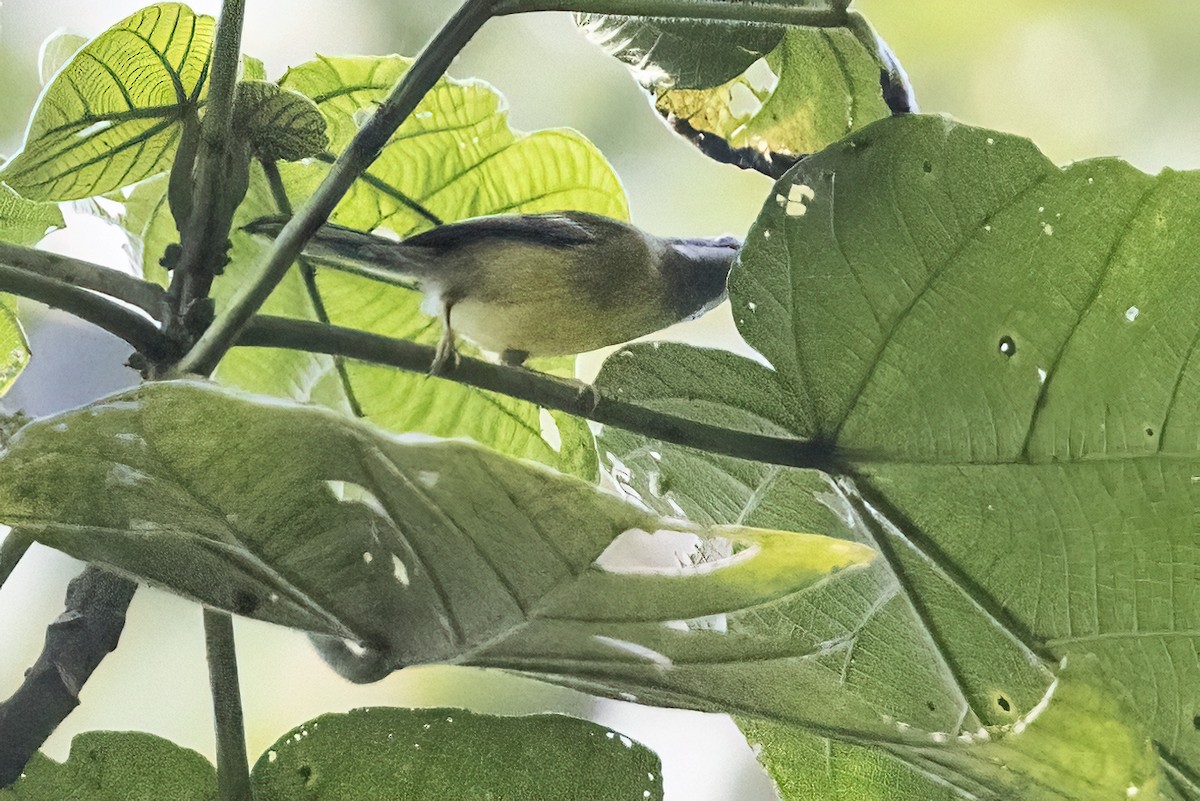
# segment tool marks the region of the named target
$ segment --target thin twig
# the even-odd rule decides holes
[[[217,738],[216,747],[219,801],[252,801],[248,761],[232,618],[228,613],[209,609],[204,609],[204,626]]]
[[[23,683],[8,700],[0,704],[0,787],[6,787],[18,779],[28,761],[52,732],[79,703],[79,691],[106,654],[115,648],[124,625],[126,611],[137,586],[134,582],[90,565],[68,585],[64,612],[48,627],[42,653],[26,674]]]
[[[96,264],[40,250],[0,242],[0,264],[34,273],[85,289],[91,290],[121,300],[142,310],[155,319],[162,319],[165,293],[158,285],[139,279],[125,273]]]
[[[173,356],[169,343],[153,322],[139,313],[86,289],[6,264],[0,264],[0,290],[38,301],[54,308],[60,308],[124,340],[140,353],[155,362],[162,362]]]
[[[608,425],[612,425],[660,440],[718,454],[793,467],[831,469],[837,457],[829,444],[728,429],[650,410],[615,398],[603,396],[592,386],[520,368],[493,364],[464,356],[444,377],[455,382],[498,393]],[[435,356],[432,347],[355,330],[277,317],[257,316],[236,344],[243,346],[289,348],[340,356],[427,374]]]
[[[752,2],[733,2],[729,0],[497,0],[493,12],[494,16],[536,12],[559,11],[633,16],[720,20],[739,22],[751,22],[814,27],[842,27],[846,22],[846,2],[835,2],[831,8],[804,7],[794,2],[759,0]]]
[[[468,0],[433,38],[333,165],[321,185],[282,230],[266,260],[231,304],[206,332],[179,364],[179,372],[210,374],[223,355],[236,341],[242,330],[282,279],[306,243],[325,221],[353,184],[375,160],[389,139],[439,79],[465,45],[491,16],[492,0]]]

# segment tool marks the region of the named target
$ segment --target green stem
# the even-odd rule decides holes
[[[729,0],[497,0],[493,14],[497,16],[532,12],[557,11],[620,15],[720,20],[780,24],[813,27],[842,27],[846,21],[846,2],[834,3],[832,8],[824,9],[799,6],[793,2],[733,2]]]
[[[4,585],[19,562],[32,544],[32,539],[21,534],[16,530],[11,530],[0,545],[0,588]]]
[[[315,268],[308,260],[301,258],[298,262],[309,298],[319,323],[327,325],[331,322],[316,280]],[[279,212],[290,217],[293,213],[293,209],[277,165],[274,161],[263,160],[260,162]],[[344,357],[334,355],[333,359],[340,383],[351,412],[356,417],[365,417],[351,382]]]
[[[215,37],[211,76],[195,173],[195,186],[191,211],[181,237],[182,254],[173,275],[170,293],[178,313],[186,313],[191,303],[207,296],[216,271],[215,258],[224,258],[228,216],[216,212],[222,204],[229,162],[228,151],[231,145],[234,98],[240,58],[240,45],[243,23],[245,0],[224,0]]]
[[[283,277],[306,243],[331,214],[339,201],[376,158],[389,139],[439,79],[465,45],[492,15],[493,0],[467,0],[464,4],[432,39],[332,166],[321,185],[283,229],[268,257],[224,312],[204,334],[179,364],[179,371],[209,374]]]
[[[248,761],[232,619],[228,613],[204,609],[204,626],[217,738],[218,801],[252,801]]]
[[[668,442],[728,456],[800,468],[833,469],[838,456],[827,443],[732,430],[650,410],[628,402],[600,395],[596,387],[516,367],[502,366],[463,356],[458,366],[441,377],[448,380],[505,395]],[[435,348],[355,330],[290,319],[256,316],[237,344],[243,346],[287,348],[340,356],[426,374],[433,363]]]
[[[141,309],[156,319],[160,319],[164,310],[165,292],[158,286],[110,268],[48,252],[0,242],[0,265],[4,265],[106,295],[123,301]]]
[[[162,362],[175,355],[156,325],[140,314],[86,289],[16,267],[0,263],[0,290],[38,301],[54,308],[60,308],[119,337],[154,362]]]

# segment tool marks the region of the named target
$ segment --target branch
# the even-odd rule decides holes
[[[68,312],[124,340],[140,353],[155,362],[162,362],[173,356],[169,343],[152,321],[138,313],[84,288],[5,264],[0,264],[0,291],[16,294]],[[76,266],[87,264],[79,261]]]
[[[233,208],[241,197],[230,200],[230,182],[236,180],[231,157],[235,144],[232,140],[234,97],[240,60],[240,45],[244,14],[245,0],[224,0],[215,38],[211,74],[201,132],[201,141],[194,172],[195,182],[191,210],[181,234],[181,255],[172,277],[170,293],[176,314],[187,314],[192,303],[208,296],[212,281],[223,265]]]
[[[544,11],[562,11],[617,15],[701,19],[780,24],[813,27],[840,27],[846,25],[848,3],[843,0],[826,9],[799,6],[794,2],[733,2],[729,0],[497,0],[493,13],[497,16]]]
[[[0,705],[0,787],[6,787],[18,779],[28,761],[54,730],[79,703],[79,691],[106,654],[115,648],[125,620],[125,614],[136,588],[136,583],[90,565],[68,585],[65,611],[48,627],[43,651],[14,695]]]
[[[206,644],[217,737],[217,751],[218,801],[252,801],[250,779],[232,619],[228,613],[205,608],[204,617]]]
[[[602,395],[593,386],[524,369],[493,364],[464,356],[458,366],[442,377],[459,383],[499,393],[607,425],[612,425],[659,440],[728,456],[799,468],[830,469],[837,457],[830,444],[732,430],[646,409],[635,404]],[[319,323],[266,316],[255,317],[236,344],[240,346],[287,348],[350,358],[426,374],[434,360],[434,347]]]
[[[100,265],[40,250],[0,242],[0,265],[4,265],[93,291],[121,300],[144,311],[155,319],[161,319],[164,310],[165,292],[157,285]]]
[[[467,0],[460,9],[432,39],[332,166],[321,185],[282,230],[266,260],[225,311],[203,335],[177,367],[182,372],[209,374],[281,280],[308,240],[328,218],[340,200],[377,157],[385,144],[442,75],[465,45],[491,16],[494,0]]]
[[[0,543],[0,588],[4,585],[19,562],[32,544],[33,540],[14,528]]]

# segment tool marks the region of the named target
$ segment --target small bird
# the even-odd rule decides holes
[[[423,294],[422,311],[441,319],[443,330],[430,373],[437,374],[456,361],[455,332],[485,350],[499,353],[503,363],[519,366],[529,357],[576,354],[624,342],[698,316],[717,305],[726,295],[726,280],[741,243],[737,238],[697,239],[662,238],[644,232],[630,224],[591,213],[569,211],[560,213],[486,216],[443,225],[401,241],[326,223],[307,244],[302,255],[313,263],[420,290]],[[245,227],[249,233],[274,237],[281,231],[287,219],[263,218]]]

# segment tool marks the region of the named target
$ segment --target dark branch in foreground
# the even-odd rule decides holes
[[[81,260],[32,248],[18,246],[0,242],[0,264],[30,272],[84,289],[91,290],[123,301],[141,309],[155,319],[161,319],[164,309],[165,293],[159,286],[119,271]]]
[[[124,340],[140,353],[155,361],[165,360],[172,355],[170,345],[153,322],[138,312],[131,310],[89,290],[15,266],[0,263],[0,290],[22,296],[68,312]]]
[[[830,469],[836,456],[830,444],[727,429],[655,411],[600,394],[593,386],[516,367],[503,366],[465,357],[445,378],[470,386],[491,391],[671,443],[728,456],[799,468]],[[434,358],[433,347],[319,323],[258,315],[240,337],[236,345],[295,349],[354,359],[399,368],[410,372],[427,373]]]
[[[115,648],[125,621],[125,614],[136,588],[136,583],[90,565],[68,585],[65,611],[47,629],[43,651],[14,695],[0,705],[0,787],[6,787],[18,779],[28,761],[60,723],[79,703],[79,692],[102,659]]]

